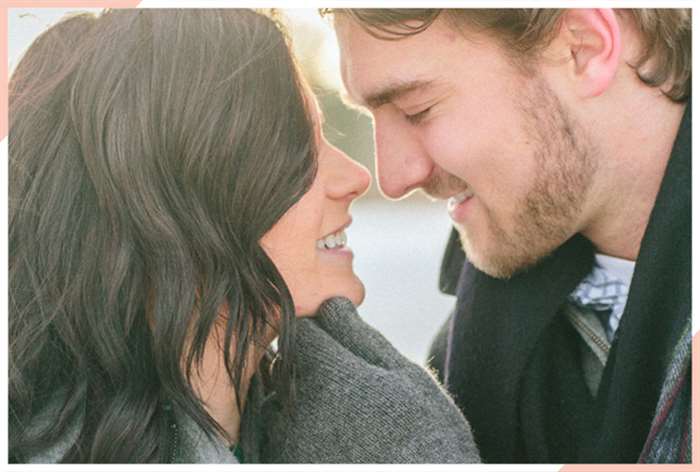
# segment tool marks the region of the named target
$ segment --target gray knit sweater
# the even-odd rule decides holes
[[[315,318],[298,320],[296,334],[297,359],[296,400],[294,412],[286,413],[272,401],[263,407],[268,441],[261,453],[265,462],[305,463],[473,463],[481,461],[468,424],[457,407],[430,372],[406,359],[379,333],[362,320],[349,300],[341,298],[326,301]]]

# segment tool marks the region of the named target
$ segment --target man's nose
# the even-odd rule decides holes
[[[433,164],[429,156],[425,151],[419,139],[402,125],[392,126],[379,120],[375,120],[375,162],[378,182],[381,192],[389,198],[398,199],[423,185],[431,175]]]

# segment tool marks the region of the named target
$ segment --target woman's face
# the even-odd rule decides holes
[[[291,293],[298,316],[313,315],[323,301],[334,296],[344,296],[350,299],[356,306],[364,300],[364,286],[353,270],[353,254],[348,245],[345,230],[351,224],[350,205],[354,200],[365,193],[371,183],[368,170],[328,143],[322,133],[320,113],[316,101],[312,98],[311,105],[318,145],[318,171],[310,190],[293,206],[278,221],[261,239],[261,245],[282,275]]]

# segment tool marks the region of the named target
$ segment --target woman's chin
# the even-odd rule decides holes
[[[344,297],[350,300],[356,307],[361,305],[365,298],[365,289],[364,284],[356,277],[351,286],[344,287],[336,291],[329,291],[329,293],[316,299],[310,303],[296,304],[296,311],[297,317],[310,317],[315,315],[321,305],[324,301],[334,297]]]
[[[356,307],[360,306],[363,302],[365,298],[365,288],[363,283],[357,278],[358,282],[359,288],[358,286],[357,292],[354,297],[348,297],[352,302],[355,307]]]

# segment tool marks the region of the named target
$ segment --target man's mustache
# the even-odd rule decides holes
[[[465,181],[439,168],[426,182],[421,188],[424,193],[430,197],[436,199],[446,199],[467,189],[468,185]]]

